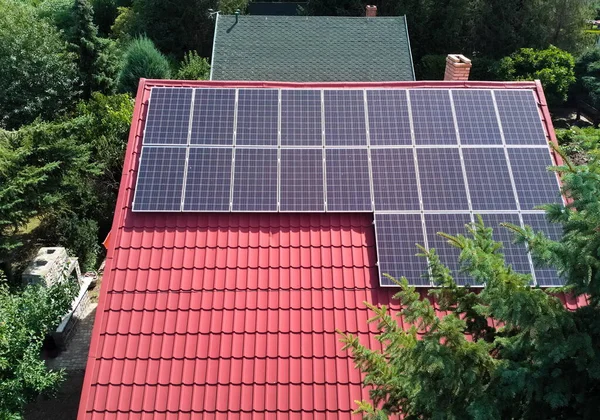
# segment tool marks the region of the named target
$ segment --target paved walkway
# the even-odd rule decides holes
[[[59,353],[58,357],[51,359],[47,359],[47,364],[50,369],[59,369],[63,368],[67,370],[83,370],[86,366],[92,330],[96,311],[97,303],[91,301],[86,310],[82,313],[72,337],[67,345],[67,349]]]

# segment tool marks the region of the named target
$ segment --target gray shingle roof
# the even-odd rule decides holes
[[[410,81],[415,79],[405,17],[375,17],[257,16],[242,15],[236,24],[236,16],[220,15],[217,19],[213,52],[212,80],[236,80],[305,81]]]

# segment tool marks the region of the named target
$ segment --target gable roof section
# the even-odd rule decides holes
[[[369,398],[366,390],[361,387],[361,374],[354,368],[350,355],[342,351],[335,329],[356,334],[373,348],[378,348],[373,326],[366,323],[369,314],[362,301],[389,305],[394,311],[400,308],[391,298],[395,290],[379,287],[371,214],[195,213],[133,213],[131,209],[149,93],[152,86],[293,87],[466,88],[470,87],[536,89],[548,132],[555,140],[540,84],[530,83],[427,82],[372,84],[292,84],[288,83],[140,81],[108,252],[107,262],[98,305],[79,410],[78,419],[164,419],[231,418],[262,419],[271,417],[353,419],[354,400]],[[562,297],[567,307],[573,310],[586,301]]]
[[[271,16],[243,16],[218,15],[215,30],[211,76],[211,80],[267,80],[300,82],[357,81],[411,81],[415,79],[409,40],[405,17],[375,17]]]

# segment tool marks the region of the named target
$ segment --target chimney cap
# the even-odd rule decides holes
[[[471,62],[471,60],[461,54],[448,54],[447,59],[455,63],[461,63],[470,64]]]

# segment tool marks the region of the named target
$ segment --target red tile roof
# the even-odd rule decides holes
[[[335,329],[358,334],[362,341],[377,349],[373,326],[367,324],[368,313],[362,301],[398,307],[390,298],[394,290],[379,288],[371,214],[132,213],[131,206],[145,113],[150,86],[271,86],[302,87],[307,85],[270,83],[141,81],[108,252],[106,268],[93,333],[78,419],[87,419],[312,418],[351,418],[355,400],[369,397],[361,385],[361,377],[348,354],[342,351]],[[530,83],[504,84],[416,82],[365,85],[387,87],[493,87],[538,89],[547,125],[550,119],[538,84]],[[345,84],[310,84],[314,87],[341,87]],[[572,299],[565,303],[572,309],[581,303]]]

